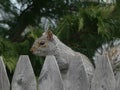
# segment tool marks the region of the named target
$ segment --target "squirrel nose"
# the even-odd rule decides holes
[[[32,48],[30,50],[31,52],[35,52],[33,51],[36,49]]]

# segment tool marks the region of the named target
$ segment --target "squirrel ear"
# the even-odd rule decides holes
[[[46,33],[48,41],[49,40],[53,40],[53,34],[51,30],[48,30]]]

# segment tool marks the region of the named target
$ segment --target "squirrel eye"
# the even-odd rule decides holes
[[[45,43],[46,42],[42,41],[38,44],[40,45],[44,45]]]

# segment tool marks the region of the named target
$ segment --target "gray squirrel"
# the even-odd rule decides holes
[[[95,54],[93,58],[95,63],[96,63],[97,57],[102,56],[106,54],[108,57],[110,61],[114,74],[115,76],[117,72],[118,73],[119,70],[120,72],[120,40],[118,39],[112,41],[109,43],[107,43],[103,44],[100,48],[99,47],[95,53]]]
[[[45,32],[44,31],[43,35],[34,41],[33,45],[30,50],[33,54],[40,56],[54,55],[58,64],[62,77],[62,79],[64,79],[63,75],[67,73],[64,72],[67,71],[69,68],[69,64],[71,60],[68,59],[67,56],[82,56],[85,69],[87,74],[88,74],[88,78],[89,80],[91,79],[93,74],[94,68],[92,64],[88,58],[84,55],[80,53],[76,52],[66,45],[59,40],[56,35],[53,34],[52,31],[49,30]]]

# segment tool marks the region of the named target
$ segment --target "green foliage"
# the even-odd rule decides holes
[[[39,27],[34,27],[30,26],[29,28],[30,32],[28,32],[27,36],[30,37],[32,37],[34,40],[42,35],[43,31],[44,33],[43,29],[42,29]]]
[[[96,49],[104,42],[111,40],[115,38],[119,38],[120,36],[116,35],[119,33],[120,35],[120,31],[118,31],[114,28],[119,28],[119,27],[115,25],[119,23],[113,22],[114,20],[111,15],[115,7],[114,5],[108,5],[110,6],[104,5],[98,5],[92,6],[94,5],[90,6],[92,5],[86,7],[80,8],[79,7],[79,11],[74,13],[70,14],[64,16],[59,23],[58,27],[56,28],[55,33],[57,33],[58,37],[65,43],[74,49],[81,52],[85,54],[90,57],[91,59]]]
[[[3,56],[4,62],[9,70],[10,70],[10,73],[13,69],[14,71],[15,66],[17,61],[16,61],[18,57],[18,54],[15,49],[15,45],[10,42],[11,41],[6,40],[1,37],[0,38],[0,56]]]

